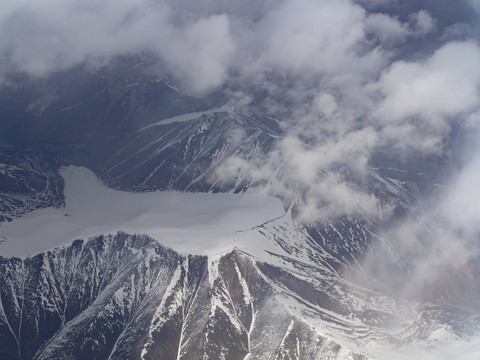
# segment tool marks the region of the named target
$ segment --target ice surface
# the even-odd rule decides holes
[[[213,194],[168,192],[132,193],[110,189],[103,185],[91,171],[85,168],[69,166],[60,170],[65,180],[65,191],[66,207],[58,209],[50,208],[36,210],[9,223],[3,223],[0,227],[0,238],[6,240],[0,243],[0,255],[23,257],[41,252],[72,240],[121,231],[146,234],[156,239],[162,244],[179,252],[193,254],[212,254],[226,251],[241,245],[236,242],[234,234],[238,231],[252,228],[284,214],[284,210],[279,200],[271,196],[256,194]]]

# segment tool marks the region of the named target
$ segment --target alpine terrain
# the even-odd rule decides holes
[[[478,130],[480,125],[480,46],[478,42],[480,8],[477,1],[272,0],[263,2],[203,1],[48,1],[16,3],[8,0],[0,18],[0,75],[0,359],[177,359],[273,360],[476,359],[480,354],[480,234]]]

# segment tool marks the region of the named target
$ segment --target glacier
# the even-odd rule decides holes
[[[119,231],[145,234],[159,241],[164,245],[181,253],[203,255],[224,252],[242,245],[235,238],[235,233],[252,228],[284,215],[285,211],[279,199],[268,195],[243,193],[233,194],[185,193],[170,191],[159,191],[144,193],[136,193],[116,190],[106,187],[95,175],[92,171],[84,167],[68,166],[60,170],[65,182],[65,206],[61,208],[52,208],[38,209],[24,216],[0,225],[0,238],[4,240],[0,245],[0,255],[7,257],[23,257],[35,254],[74,240],[112,233]]]

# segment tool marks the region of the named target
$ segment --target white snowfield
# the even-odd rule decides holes
[[[113,190],[102,184],[92,171],[82,167],[69,166],[60,170],[65,182],[65,193],[66,207],[57,209],[49,208],[36,210],[22,217],[0,225],[0,252],[0,256],[27,257],[77,239],[84,239],[94,236],[122,231],[130,233],[147,234],[164,245],[182,253],[195,254],[216,254],[241,246],[236,239],[235,233],[252,228],[279,217],[285,213],[280,200],[271,196],[258,194],[214,194],[167,192],[136,193]],[[248,248],[256,244],[243,244]],[[245,237],[238,237],[249,241]]]

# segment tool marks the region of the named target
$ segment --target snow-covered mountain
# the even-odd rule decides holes
[[[172,237],[171,232],[157,224],[156,240],[144,234],[137,235],[120,232],[69,241],[36,255],[1,258],[1,280],[2,358],[67,359],[73,358],[112,359],[180,359],[306,359],[367,359],[379,349],[403,349],[414,344],[436,346],[436,337],[453,339],[475,335],[471,331],[477,321],[467,310],[397,300],[381,293],[357,286],[344,279],[341,267],[347,265],[338,260],[328,247],[320,247],[304,227],[295,224],[289,212],[248,229],[222,232],[222,244],[212,244],[204,237],[225,223],[206,224],[207,230],[186,231],[185,224],[178,225],[185,231]],[[44,241],[45,232],[34,230],[28,241]],[[152,218],[161,222],[169,213],[149,213]],[[211,206],[209,213],[217,206],[225,213],[225,203],[222,199]],[[163,246],[161,242],[184,249],[181,253]],[[190,241],[192,250],[197,249],[199,255],[184,253]],[[3,230],[24,219],[27,230],[27,216],[4,226]],[[32,222],[44,210],[38,210],[30,214]],[[71,213],[70,217],[90,215],[85,207],[83,214]],[[54,224],[46,222],[55,237]],[[218,252],[217,246],[227,247],[231,249]],[[57,211],[70,210],[67,197],[67,207]],[[193,200],[183,201],[190,207]]]
[[[440,268],[442,280],[423,281],[421,294],[407,290],[431,245],[428,240],[443,231],[441,227],[427,216],[425,197],[442,191],[440,171],[449,160],[432,157],[406,162],[378,153],[367,174],[357,174],[337,168],[325,169],[376,200],[374,213],[350,208],[339,216],[322,215],[305,223],[300,216],[302,203],[309,194],[300,183],[292,185],[294,191],[282,193],[278,185],[290,177],[291,169],[281,163],[265,176],[239,169],[233,181],[222,176],[232,158],[249,163],[278,152],[277,143],[288,131],[282,123],[263,113],[257,105],[240,106],[221,91],[204,98],[185,95],[163,80],[156,80],[121,62],[119,66],[93,71],[75,69],[42,81],[2,90],[1,111],[16,116],[1,123],[0,174],[0,358],[7,359],[387,359],[407,353],[407,358],[425,358],[442,352],[445,344],[459,345],[478,334],[479,263],[472,260]],[[427,234],[425,242],[400,243],[387,233],[408,219]]]

